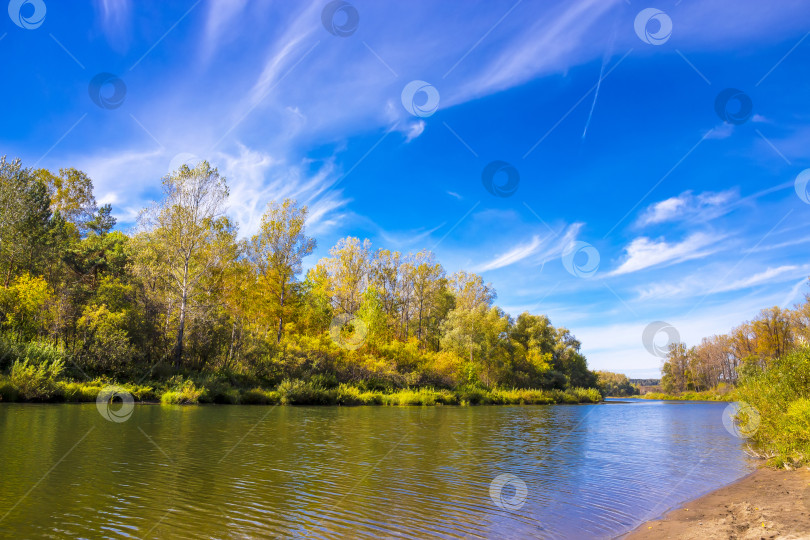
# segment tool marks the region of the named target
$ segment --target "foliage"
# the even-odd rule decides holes
[[[24,400],[37,401],[49,400],[55,396],[58,390],[57,379],[64,369],[64,364],[60,359],[52,363],[45,362],[37,364],[27,359],[21,362],[16,360],[12,366],[10,374],[10,383]]]
[[[199,402],[204,393],[204,389],[198,388],[192,380],[178,380],[173,386],[171,390],[168,390],[162,394],[160,399],[162,404],[194,404]]]
[[[33,276],[26,272],[14,279],[11,285],[0,289],[0,305],[5,315],[5,327],[15,334],[19,340],[31,340],[48,327],[52,319],[50,308],[54,299],[54,292],[43,277]]]
[[[617,397],[637,396],[640,392],[638,387],[632,384],[626,375],[614,373],[606,371],[596,371],[597,377],[597,386],[601,393],[606,396]]]
[[[810,300],[792,310],[775,307],[762,310],[755,319],[735,327],[729,334],[704,338],[698,346],[688,347],[682,343],[671,344],[664,366],[661,384],[665,393],[673,394],[686,391],[706,391],[720,384],[735,385],[741,372],[747,365],[767,368],[769,364],[810,338]]]
[[[752,406],[760,414],[760,423],[758,428],[752,435],[752,439],[762,455],[768,457],[771,463],[778,466],[799,466],[810,462],[810,347],[804,346],[770,362],[767,368],[755,367],[744,374],[738,390],[738,399]]]
[[[163,197],[139,214],[137,226],[130,235],[116,230],[111,206],[96,203],[91,178],[78,169],[34,170],[4,158],[0,160],[0,374],[6,374],[15,361],[52,365],[59,359],[68,367],[50,399],[88,400],[100,381],[150,380],[151,398],[170,403],[406,403],[545,402],[574,400],[571,389],[596,387],[596,375],[589,371],[578,341],[567,329],[553,326],[547,316],[524,313],[514,318],[495,305],[496,291],[479,275],[462,271],[449,275],[429,250],[406,253],[373,248],[369,240],[350,237],[341,239],[303,275],[303,260],[314,251],[315,240],[306,234],[308,209],[291,199],[269,202],[256,234],[240,241],[237,226],[226,217],[227,181],[207,162],[174,171],[163,179]],[[355,344],[339,338],[347,328],[360,329]],[[55,347],[53,357],[43,356],[46,347]],[[5,382],[10,397],[17,386]]]

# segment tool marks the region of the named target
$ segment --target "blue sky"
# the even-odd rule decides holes
[[[688,344],[731,328],[769,305],[792,306],[807,290],[810,207],[795,191],[796,177],[810,165],[810,38],[810,9],[801,1],[718,0],[645,2],[620,0],[469,2],[353,2],[336,5],[331,34],[321,19],[330,3],[212,0],[166,2],[96,1],[84,5],[44,0],[13,0],[0,30],[6,84],[0,87],[3,153],[44,168],[79,167],[92,175],[100,200],[112,203],[123,228],[158,191],[161,177],[179,163],[205,157],[228,177],[232,194],[230,211],[245,235],[253,233],[267,201],[291,195],[311,207],[310,231],[320,242],[310,266],[344,235],[368,237],[374,246],[402,250],[432,249],[448,271],[475,270],[496,287],[499,305],[515,316],[523,310],[546,314],[580,338],[591,367],[655,377],[662,362],[642,344],[643,329],[653,321],[667,321]],[[738,89],[753,106],[736,124],[722,120],[715,99],[726,88]],[[503,161],[520,177],[513,194],[502,197],[506,172],[495,175],[493,194],[485,188],[481,174],[492,161]],[[113,95],[113,84],[90,86],[99,72],[121,78],[126,94]],[[426,93],[402,97],[411,81],[423,81],[439,104],[425,103]],[[734,121],[738,99],[720,107]]]

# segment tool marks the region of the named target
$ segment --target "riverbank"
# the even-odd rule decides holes
[[[623,540],[640,540],[681,539],[686,540],[729,539],[750,540],[764,538],[782,538],[787,539],[810,538],[810,469],[794,470],[760,469],[738,481],[685,504],[680,508],[669,513],[663,519],[646,522],[626,536]]]
[[[133,401],[184,405],[202,403],[259,405],[340,405],[344,406],[371,405],[405,406],[412,405],[428,406],[435,405],[524,405],[595,403],[602,401],[602,395],[595,388],[541,389],[514,389],[470,387],[451,389],[440,389],[428,387],[391,389],[370,388],[363,384],[337,384],[321,381],[286,380],[272,388],[256,386],[238,386],[224,380],[212,379],[205,380],[177,379],[139,383],[117,383],[102,379],[84,382],[57,381],[39,378],[16,382],[0,376],[0,402],[91,402],[116,396]]]
[[[637,396],[628,396],[643,399],[654,400],[677,401],[735,401],[733,392],[720,393],[712,391],[703,391],[701,392],[684,392],[677,394],[669,394],[657,392],[650,392]]]

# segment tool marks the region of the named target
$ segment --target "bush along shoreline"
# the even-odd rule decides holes
[[[376,389],[362,383],[356,385],[344,383],[333,385],[319,381],[285,380],[273,388],[259,386],[240,388],[234,386],[227,381],[211,379],[201,382],[176,376],[168,380],[141,384],[119,383],[104,379],[83,382],[56,380],[51,376],[57,370],[31,366],[24,364],[17,365],[11,376],[0,378],[0,402],[69,403],[95,402],[107,396],[128,394],[134,402],[155,403],[166,405],[217,404],[265,405],[327,405],[348,406],[371,405],[399,406],[470,405],[535,405],[597,403],[603,400],[601,394],[595,388],[543,389],[518,389],[467,387],[452,389],[422,388]]]

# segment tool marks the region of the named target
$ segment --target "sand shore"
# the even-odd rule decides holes
[[[701,540],[710,539],[735,539],[739,540],[770,539],[810,539],[810,470],[805,469],[790,471],[766,469],[760,469],[734,483],[685,504],[680,508],[669,513],[663,519],[647,522],[622,538],[628,540],[657,539]]]

